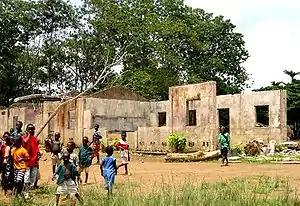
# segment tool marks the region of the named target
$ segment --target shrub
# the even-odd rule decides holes
[[[174,134],[170,134],[167,140],[168,141],[168,145],[170,149],[174,152],[183,152],[185,150],[186,144],[187,141],[185,136],[183,135],[185,134],[180,134],[172,133]]]

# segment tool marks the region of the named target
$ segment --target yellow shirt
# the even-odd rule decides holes
[[[24,161],[19,161],[20,158],[25,158],[29,159],[29,155],[26,149],[22,147],[18,148],[14,148],[12,151],[13,157],[13,161],[14,169],[21,170],[23,170],[25,173],[27,166],[27,162],[23,160]]]

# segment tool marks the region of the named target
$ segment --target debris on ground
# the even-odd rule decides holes
[[[263,140],[259,139],[254,140],[250,141],[244,145],[244,150],[240,149],[243,145],[240,143],[234,146],[231,150],[231,157],[228,159],[232,162],[238,162],[238,160],[244,160],[250,162],[268,162],[272,163],[277,162],[300,162],[300,144],[297,142],[287,141],[289,142],[278,143],[274,140],[272,140],[266,145]]]

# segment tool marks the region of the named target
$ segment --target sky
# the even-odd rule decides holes
[[[286,69],[300,72],[300,0],[213,0],[185,0],[186,4],[194,8],[200,8],[215,15],[222,15],[226,18],[231,20],[236,26],[236,32],[243,33],[246,49],[249,51],[250,57],[244,65],[250,76],[252,84],[251,89],[258,88],[269,85],[271,81],[289,81],[289,77],[282,72]],[[81,0],[71,0],[71,2],[78,4]]]

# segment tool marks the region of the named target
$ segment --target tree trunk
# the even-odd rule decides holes
[[[220,154],[221,154],[219,150],[215,150],[217,151],[207,152],[200,151],[193,153],[182,154],[178,153],[168,153],[165,159],[166,162],[197,162],[202,161],[215,159],[219,158]]]

